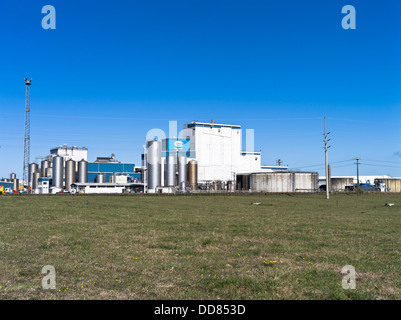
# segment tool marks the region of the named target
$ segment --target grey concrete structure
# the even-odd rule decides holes
[[[318,191],[318,172],[272,172],[270,173],[251,173],[249,176],[249,187],[252,192],[287,193],[303,192],[305,193]]]
[[[346,191],[346,187],[351,187],[354,185],[352,177],[343,177],[333,178],[333,176],[330,180],[330,186],[331,192],[341,192]]]

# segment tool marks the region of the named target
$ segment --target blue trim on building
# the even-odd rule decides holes
[[[98,162],[88,162],[88,182],[95,182],[96,175],[101,173],[105,175],[105,182],[110,182],[110,177],[116,174],[125,174],[133,180],[137,180],[141,181],[142,177],[141,173],[135,173],[135,164],[131,163],[118,163],[108,162],[104,163]]]
[[[3,186],[5,188],[11,188],[12,190],[13,186],[13,183],[11,182],[4,182],[0,181],[0,186]]]

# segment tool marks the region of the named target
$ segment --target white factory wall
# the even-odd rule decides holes
[[[195,159],[198,163],[198,181],[222,180],[224,181],[235,180],[235,174],[240,172],[245,173],[250,172],[261,171],[261,161],[259,153],[254,154],[242,153],[242,131],[239,126],[233,126],[216,124],[212,126],[196,126],[193,128],[184,128],[183,133],[183,137],[190,137],[191,141],[191,150],[195,151]]]
[[[69,148],[64,147],[60,147],[55,149],[51,150],[51,155],[58,155],[63,157],[65,162],[66,161],[71,159],[77,162],[81,161],[83,158],[86,162],[87,160],[87,149]]]

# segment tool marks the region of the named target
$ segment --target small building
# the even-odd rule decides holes
[[[51,181],[51,178],[47,178],[48,177],[44,178],[38,178],[38,187],[35,191],[35,193],[40,194],[49,194]]]
[[[352,188],[354,185],[353,178],[351,177],[332,177],[330,180],[330,191],[333,192],[343,192],[352,189]]]
[[[379,185],[382,184],[383,184],[383,188],[382,192],[399,193],[401,192],[401,178],[386,178],[382,179],[375,179],[375,185],[381,186]]]
[[[99,194],[104,194],[139,193],[144,191],[144,187],[143,183],[90,183],[92,182],[84,183],[80,183],[76,182],[71,185],[71,193]]]

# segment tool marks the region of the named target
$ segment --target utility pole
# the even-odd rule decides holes
[[[329,183],[328,157],[328,148],[331,148],[327,144],[330,139],[327,139],[328,134],[330,134],[330,132],[326,132],[326,127],[325,125],[326,117],[324,117],[324,133],[325,141],[324,139],[325,144],[325,148],[324,146],[325,152],[325,166],[326,184],[326,198],[329,199],[329,187],[330,181]]]
[[[329,176],[328,180],[329,184],[328,185],[329,193],[331,190],[331,167],[329,163],[328,165],[328,178]]]
[[[360,159],[358,158],[354,159],[358,162],[356,163],[357,167],[357,194],[359,195],[360,184],[359,179],[359,161]]]
[[[24,150],[23,173],[23,185],[25,182],[27,186],[27,190],[29,193],[29,179],[28,175],[30,156],[30,88],[32,80],[33,79],[27,80],[29,79],[25,78],[26,89],[25,110],[25,118],[24,141]]]

